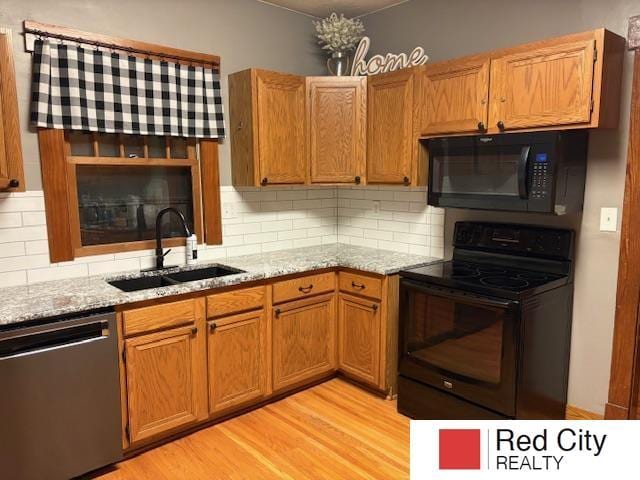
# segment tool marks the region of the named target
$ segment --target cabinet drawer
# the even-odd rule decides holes
[[[339,289],[342,291],[373,298],[380,299],[382,291],[382,279],[366,275],[347,272],[339,272]]]
[[[327,273],[307,276],[284,281],[278,282],[273,285],[273,303],[277,303],[311,296],[335,290],[335,273],[329,272]]]
[[[124,326],[124,335],[126,336],[183,325],[189,323],[194,323],[196,315],[196,300],[192,299],[159,305],[150,306],[123,312]]]
[[[211,318],[262,308],[264,307],[265,291],[265,286],[242,289],[211,295],[207,296],[207,317]]]

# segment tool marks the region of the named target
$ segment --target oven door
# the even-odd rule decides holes
[[[400,322],[400,347],[399,374],[451,393],[508,416],[515,416],[515,399],[519,321],[519,302],[477,295],[467,292],[434,286],[402,278],[401,283]]]
[[[527,211],[530,189],[528,183],[529,161],[532,148],[531,144],[512,144],[499,137],[475,137],[441,138],[429,141],[429,177],[428,204],[441,207],[500,210]]]

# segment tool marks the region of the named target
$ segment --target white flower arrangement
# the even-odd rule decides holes
[[[322,48],[333,52],[348,52],[354,49],[362,37],[365,29],[361,20],[357,19],[348,19],[341,13],[339,17],[336,13],[333,13],[325,19],[313,22],[319,40],[319,44],[323,45]]]

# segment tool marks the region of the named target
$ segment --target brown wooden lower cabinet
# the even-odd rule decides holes
[[[209,412],[214,415],[260,398],[266,393],[266,320],[265,313],[263,309],[256,311],[209,321],[208,347],[209,403]]]
[[[178,298],[173,301],[125,310],[120,314],[121,382],[123,406],[124,449],[133,451],[186,429],[229,414],[330,375],[339,370],[354,379],[391,396],[395,388],[395,356],[397,338],[397,277],[383,277],[351,271],[345,272],[325,271],[269,284],[221,291],[194,298]]]
[[[204,353],[200,339],[205,334],[195,326],[189,325],[125,340],[127,402],[128,400],[128,435],[131,445],[197,422],[207,417],[207,405],[206,382],[204,371]]]
[[[336,366],[336,351],[335,347],[336,335],[335,294],[332,293],[316,297],[282,304],[273,308],[272,340],[273,360],[273,390],[277,391],[303,383],[307,380],[332,371]]]
[[[381,326],[380,303],[351,295],[340,293],[338,311],[339,367],[342,371],[360,381],[382,388],[385,386],[380,384],[380,344]]]

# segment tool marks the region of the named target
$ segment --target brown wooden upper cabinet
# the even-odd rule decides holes
[[[604,29],[600,29],[532,43],[493,52],[483,55],[427,65],[421,70],[419,88],[424,108],[421,113],[419,131],[422,137],[467,133],[494,133],[513,130],[536,130],[556,128],[616,128],[618,121],[622,64],[625,46],[625,39]]]
[[[307,117],[310,183],[315,184],[359,184],[365,182],[366,124],[366,77],[307,77]]]
[[[421,107],[414,99],[415,69],[406,69],[372,76],[368,80],[367,139],[367,183],[404,184],[408,185],[414,183],[414,167],[417,148],[417,138],[414,134],[414,108]]]
[[[229,75],[229,95],[230,99],[232,172],[234,185],[259,186],[283,184],[301,184],[305,183],[307,173],[305,147],[305,77],[256,69],[249,69]]]
[[[11,31],[0,27],[0,190],[19,191],[25,191],[22,150],[21,146],[19,117],[18,108]]]
[[[491,110],[491,125],[501,130],[527,128],[554,125],[589,124],[591,120],[593,91],[599,84],[594,85],[594,62],[597,58],[596,54],[595,39],[588,39],[579,42],[555,45],[504,56],[492,62],[491,71],[492,87]]]
[[[419,70],[418,77],[418,85],[423,102],[420,133],[424,135],[444,134],[485,131],[487,127],[490,61],[488,57],[476,57],[461,61],[457,60],[430,65]]]

